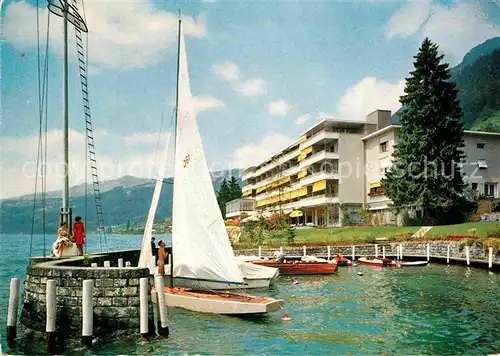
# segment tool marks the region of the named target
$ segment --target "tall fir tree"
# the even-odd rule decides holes
[[[240,186],[236,178],[237,177],[232,176],[229,182],[229,188],[231,200],[241,198],[242,194],[242,191]]]
[[[401,128],[395,149],[395,161],[382,183],[386,194],[393,202],[396,209],[400,211],[410,206],[419,206],[423,208],[423,219],[425,224],[441,224],[461,222],[469,214],[473,204],[464,196],[465,186],[460,167],[464,157],[464,148],[463,127],[461,123],[462,111],[457,100],[457,92],[454,82],[449,81],[450,77],[447,63],[442,63],[443,55],[438,54],[438,46],[426,38],[422,43],[414,63],[415,70],[410,73],[410,77],[406,79],[405,94],[399,98],[404,109],[399,113]]]
[[[230,199],[230,194],[231,194],[229,185],[226,179],[227,178],[223,178],[219,191],[217,195],[217,200],[223,217],[225,220],[226,214],[225,203],[229,201]]]

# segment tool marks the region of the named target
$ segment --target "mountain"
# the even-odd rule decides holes
[[[471,49],[464,57],[461,63],[454,67],[450,68],[451,80],[455,81],[458,91],[458,98],[463,111],[463,116],[462,121],[464,125],[465,129],[496,132],[500,132],[500,37],[496,37],[486,41]],[[393,124],[399,124],[398,112],[403,108],[399,108],[393,115]]]
[[[153,193],[155,181],[130,176],[126,176],[119,179],[112,180],[101,183],[101,196],[104,213],[104,220],[106,227],[133,225],[142,224],[146,220]],[[21,197],[3,200],[0,207],[0,233],[31,233],[33,213],[33,195],[26,195]],[[55,191],[47,194],[48,198],[46,203],[47,221],[46,230],[48,235],[55,234],[59,219],[59,212],[61,205],[61,192]],[[156,217],[156,222],[171,216],[173,188],[173,178],[166,178],[162,189]],[[78,215],[85,216],[85,202],[84,185],[71,187],[71,202],[73,217]],[[92,189],[89,188],[87,198],[87,223],[89,232],[97,228],[96,213]],[[241,186],[241,170],[236,170],[212,172],[212,180],[215,190],[219,189],[223,179],[233,176],[237,177]],[[41,201],[36,202],[34,218],[34,230],[38,233],[42,231],[42,210]]]

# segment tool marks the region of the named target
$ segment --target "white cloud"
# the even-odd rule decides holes
[[[245,80],[240,80],[240,69],[234,62],[228,61],[218,63],[214,64],[211,69],[213,73],[222,79],[230,83],[233,87],[233,89],[249,97],[261,95],[267,93],[266,83],[263,79],[257,78],[253,78]]]
[[[236,82],[239,78],[239,69],[237,65],[233,62],[229,61],[224,61],[226,62],[217,63],[212,66],[212,72],[221,78],[229,82]]]
[[[193,97],[194,105],[195,109],[197,113],[207,110],[218,108],[222,108],[225,107],[225,103],[220,100],[208,95],[204,95],[206,96],[199,96]]]
[[[390,83],[373,77],[366,77],[346,90],[340,99],[337,106],[337,112],[340,117],[348,119],[360,120],[364,120],[367,114],[377,109],[385,109],[393,112],[401,106],[399,102],[399,97],[404,94],[404,88],[405,84],[404,80],[399,81],[394,83]]]
[[[434,42],[438,44],[441,51],[452,57],[452,65],[459,63],[467,51],[476,45],[490,38],[500,35],[500,26],[491,22],[482,11],[479,3],[457,2],[450,6],[431,4],[428,0],[421,2],[409,2],[393,14],[386,27],[386,34],[388,38],[397,37],[405,38],[418,33],[419,38],[429,37]]]
[[[246,145],[235,150],[233,157],[239,167],[244,168],[257,164],[293,142],[291,138],[281,133],[273,132],[268,132],[260,141],[254,144]]]
[[[106,142],[113,140],[121,143],[126,149],[119,150],[116,154],[108,155],[99,153],[99,147],[104,146],[104,140],[96,139],[98,148],[97,156],[98,172],[100,181],[118,178],[127,175],[148,178],[156,177],[160,155],[163,150],[166,134],[162,134],[158,153],[156,149],[158,134],[135,134],[135,145],[126,146],[125,141],[132,141],[132,136],[123,138],[102,131],[98,134],[106,136]],[[4,137],[0,139],[0,146],[2,150],[2,169],[0,173],[1,188],[0,199],[3,199],[33,193],[36,173],[36,162],[38,146],[38,136],[15,138]],[[63,153],[61,151],[63,134],[61,130],[53,130],[48,132],[47,141],[47,191],[61,190],[64,177]],[[70,162],[69,166],[71,187],[85,182],[85,134],[74,130],[70,130]],[[173,173],[172,160],[167,162],[167,176]],[[148,145],[147,150],[143,153],[138,153],[138,146],[142,147]],[[89,168],[87,182],[92,182],[91,172]]]
[[[100,66],[123,69],[141,68],[156,64],[161,61],[167,51],[176,45],[178,22],[178,14],[155,9],[150,1],[130,0],[125,2],[103,1],[89,1],[85,6],[87,22],[89,29],[89,64],[94,72]],[[5,10],[5,20],[2,25],[4,38],[18,49],[23,49],[36,46],[36,33],[33,29],[33,25],[36,21],[36,7],[24,1],[9,4]],[[200,38],[207,34],[203,18],[196,18],[184,16],[183,21],[184,34]],[[50,42],[52,49],[62,55],[63,43],[61,27],[63,21],[58,16],[51,16],[51,35]],[[40,23],[40,33],[45,34],[47,25],[47,8],[39,9]],[[70,26],[70,41],[75,41],[71,24]],[[75,44],[70,42],[70,48],[75,48]],[[74,57],[75,50],[70,51]]]
[[[164,132],[159,135],[158,133],[147,133],[140,132],[127,136],[123,137],[123,140],[126,145],[130,146],[139,144],[144,145],[144,144],[148,145],[155,144],[155,145],[159,142],[166,142],[167,138],[169,134],[168,132]]]
[[[395,12],[391,17],[386,26],[386,34],[388,38],[399,37],[405,38],[416,33],[422,26],[428,18],[431,10],[431,0],[423,0],[425,1],[409,2],[404,6]]]
[[[286,116],[287,113],[291,110],[292,106],[288,103],[282,99],[277,101],[271,102],[269,102],[268,107],[268,112],[270,115],[277,116],[282,116],[280,117]]]
[[[266,83],[264,80],[257,78],[254,78],[241,82],[236,86],[236,90],[243,94],[243,95],[251,97],[256,96],[258,96],[266,93],[267,92]]]
[[[301,125],[305,123],[311,119],[311,115],[309,114],[303,114],[296,119],[294,123],[297,125]]]

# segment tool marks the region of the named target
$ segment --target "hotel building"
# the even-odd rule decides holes
[[[226,216],[230,218],[238,216],[244,213],[251,215],[260,211],[265,214],[280,210],[287,214],[297,210],[301,211],[300,221],[313,225],[342,226],[341,206],[345,207],[349,215],[349,220],[354,223],[361,221],[359,211],[364,204],[374,213],[374,222],[383,224],[396,223],[396,217],[390,209],[391,202],[385,195],[380,182],[388,168],[392,165],[392,155],[400,127],[397,115],[385,110],[377,110],[367,116],[365,122],[330,119],[324,119],[303,133],[297,141],[255,166],[246,168],[243,172],[243,197],[226,204]],[[467,159],[463,167],[467,182],[485,196],[500,197],[500,134],[470,131],[465,131],[465,138]]]

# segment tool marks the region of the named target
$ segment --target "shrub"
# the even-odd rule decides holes
[[[500,238],[500,224],[499,224],[492,229],[487,232],[487,237],[492,238]]]
[[[492,201],[492,212],[500,212],[500,199],[496,199]]]
[[[492,247],[494,253],[497,254],[500,252],[500,239],[496,238],[489,238],[484,241],[484,246],[490,248],[488,247]]]

